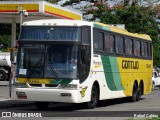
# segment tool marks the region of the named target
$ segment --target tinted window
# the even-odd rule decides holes
[[[133,40],[128,38],[126,38],[125,41],[125,51],[127,55],[132,55],[133,53]]]
[[[105,37],[105,52],[108,53],[114,53],[115,51],[115,39],[114,35],[110,35],[106,34]]]
[[[140,56],[140,41],[136,40],[134,42],[134,55],[139,56]]]
[[[144,56],[145,55],[144,42],[141,42],[141,55]]]
[[[121,37],[117,36],[116,39],[116,53],[121,54],[125,53],[124,52],[124,41],[123,37]]]
[[[103,40],[104,33],[97,31],[99,30],[94,30],[94,49],[99,51],[103,51],[104,49],[103,45],[104,41],[103,43],[104,38]]]
[[[146,42],[144,42],[144,49],[145,53],[144,51],[144,56],[147,57],[148,55],[148,43]]]
[[[20,40],[31,40],[40,41],[44,40],[53,41],[80,41],[81,33],[81,28],[75,27],[56,27],[52,26],[54,27],[46,26],[23,26],[20,34]]]
[[[89,44],[90,42],[90,28],[88,27],[82,27],[82,43],[85,44]]]
[[[149,57],[152,57],[152,45],[153,44],[149,43]]]

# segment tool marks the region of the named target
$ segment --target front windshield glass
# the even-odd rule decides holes
[[[18,71],[18,75],[20,76],[35,77],[43,77],[43,71],[44,63],[44,59],[45,47],[42,45],[39,45],[35,46],[30,46],[22,47],[20,56],[18,57],[20,57],[20,61],[18,63],[18,67],[19,67]]]
[[[23,26],[21,30],[20,39],[21,40],[30,40],[41,41],[45,40],[50,41],[78,41],[82,38],[80,38],[81,34],[81,28],[75,27],[58,27],[42,26]]]
[[[45,71],[45,77],[54,78],[74,78],[76,77],[77,69],[77,56],[78,48],[77,46],[63,45],[58,45],[56,46],[52,45],[48,45],[47,48],[46,64]]]
[[[25,46],[20,49],[21,51],[18,57],[19,57],[19,60],[17,66],[17,76],[21,77],[42,78],[57,78],[55,79],[64,78],[76,78],[77,76],[77,62],[78,46],[68,45],[39,45],[35,46],[31,45],[30,46],[28,45],[29,46]]]

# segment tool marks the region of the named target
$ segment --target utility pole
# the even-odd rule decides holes
[[[21,28],[23,16],[22,13],[23,15],[23,6],[18,6],[18,10],[20,15],[20,28]]]

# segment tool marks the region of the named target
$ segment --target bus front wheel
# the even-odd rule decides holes
[[[89,109],[93,109],[97,106],[98,100],[98,91],[96,85],[93,85],[91,92],[91,99],[88,103],[87,102],[88,106]]]
[[[42,110],[47,108],[49,106],[49,102],[35,102],[35,105],[37,108]]]

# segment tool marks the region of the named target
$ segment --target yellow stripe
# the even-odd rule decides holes
[[[18,6],[23,6],[23,9],[28,10],[39,10],[39,4],[0,4],[0,10],[7,10],[5,11],[10,10],[17,10],[18,12]]]
[[[82,19],[81,15],[79,15],[72,13],[68,11],[67,11],[57,8],[46,5],[45,6],[45,10],[43,11],[47,12],[58,15],[60,16],[69,18],[77,20],[81,20]]]
[[[50,84],[50,82],[54,79],[45,79],[31,78],[16,78],[16,80],[20,83],[24,83],[37,84]]]

